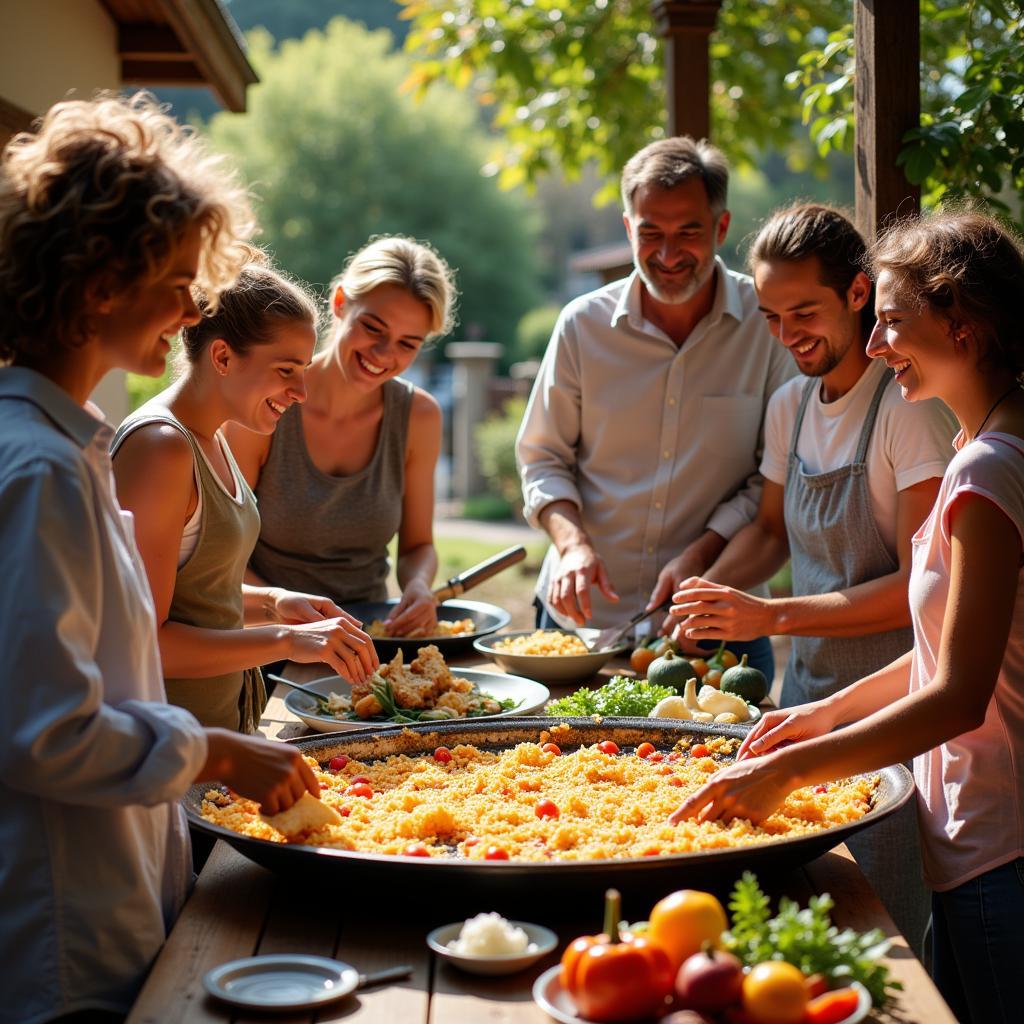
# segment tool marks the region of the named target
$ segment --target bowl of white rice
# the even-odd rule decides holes
[[[511,974],[529,967],[555,949],[558,940],[554,932],[542,926],[520,921],[510,921],[495,913],[481,913],[462,922],[457,922],[436,928],[427,935],[427,944],[433,952],[455,966],[470,973],[485,975],[498,975]]]

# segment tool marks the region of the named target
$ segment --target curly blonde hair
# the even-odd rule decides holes
[[[961,327],[969,328],[979,343],[981,359],[1020,376],[1024,370],[1024,331],[1018,305],[1024,290],[1024,243],[1019,235],[993,218],[970,208],[954,208],[902,219],[891,224],[872,247],[868,255],[870,270],[876,278],[884,269],[893,274],[899,287],[948,322],[951,336]]]
[[[213,298],[235,281],[247,257],[239,242],[253,233],[256,225],[246,190],[233,171],[194,134],[165,113],[150,94],[139,93],[129,98],[100,93],[95,99],[58,102],[45,114],[37,132],[18,133],[6,146],[0,168],[0,360],[31,363],[81,343],[86,339],[89,298],[98,291],[117,295],[166,270],[186,232],[199,228],[203,243],[196,284]]]
[[[371,239],[366,245],[348,259],[342,272],[332,283],[331,293],[339,285],[347,298],[356,299],[382,285],[393,284],[403,288],[429,309],[431,317],[428,339],[443,336],[451,331],[455,322],[454,308],[457,295],[453,270],[429,243],[402,236],[380,236]]]

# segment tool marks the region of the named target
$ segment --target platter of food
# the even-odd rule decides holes
[[[547,719],[510,717],[383,727],[294,741],[319,772],[323,801],[335,807],[343,823],[285,836],[260,820],[257,806],[215,785],[194,785],[184,801],[193,826],[227,840],[256,862],[283,873],[320,871],[392,878],[405,875],[440,885],[530,886],[531,895],[561,891],[564,886],[685,876],[689,884],[716,881],[762,864],[767,870],[786,870],[812,859],[902,806],[914,791],[910,775],[902,765],[790,795],[782,811],[757,828],[746,821],[668,824],[667,817],[689,791],[733,758],[745,731],[741,727],[646,719]]]
[[[609,660],[628,649],[629,645],[625,640],[599,651],[590,651],[588,644],[599,630],[582,628],[573,632],[555,629],[518,631],[492,635],[473,641],[474,648],[492,660],[503,670],[547,683],[580,683],[590,680]]]
[[[384,624],[398,603],[398,598],[383,601],[344,603],[344,609],[362,621],[363,627],[374,637],[374,645],[381,660],[390,660],[399,649],[412,659],[417,648],[425,643],[434,643],[445,654],[471,650],[474,640],[505,628],[511,620],[510,612],[495,605],[460,598],[446,601],[438,605],[437,613],[440,626],[437,634],[402,637],[387,635]]]
[[[337,674],[304,684],[305,691],[312,690],[322,695],[318,701],[306,692],[290,691],[283,700],[287,709],[311,728],[321,732],[364,730],[383,725],[528,715],[543,707],[549,696],[547,688],[532,680],[486,670],[448,666],[435,645],[418,648],[417,657],[407,664],[401,650],[363,685],[356,687]]]

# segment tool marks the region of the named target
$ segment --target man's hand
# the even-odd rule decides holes
[[[725,640],[746,641],[777,632],[775,611],[771,601],[750,595],[738,590],[697,577],[691,577],[682,581],[672,599],[669,620],[674,625],[677,641]]]
[[[615,602],[620,600],[612,585],[603,562],[590,545],[578,544],[569,547],[562,552],[557,569],[549,584],[547,603],[551,609],[569,618],[579,626],[583,626],[592,616],[590,589],[594,584],[608,600]]]

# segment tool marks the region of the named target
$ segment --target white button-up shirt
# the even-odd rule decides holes
[[[126,1012],[192,882],[190,850],[180,799],[206,759],[206,736],[191,714],[165,703],[153,604],[128,517],[116,504],[107,449],[112,432],[45,377],[23,367],[0,369],[0,651],[4,652],[0,708],[0,1022],[27,1024],[88,1007]]]
[[[528,521],[537,526],[540,510],[554,501],[569,500],[579,507],[582,521],[622,600],[615,605],[593,588],[593,626],[610,627],[644,608],[663,565],[709,528],[728,540],[756,516],[762,484],[758,473],[764,412],[770,394],[797,371],[792,359],[770,335],[749,277],[732,272],[717,258],[713,307],[680,346],[642,316],[640,279],[636,274],[572,301],[562,312],[545,355],[516,441]],[[536,593],[543,598],[559,556],[552,547],[542,568]]]

